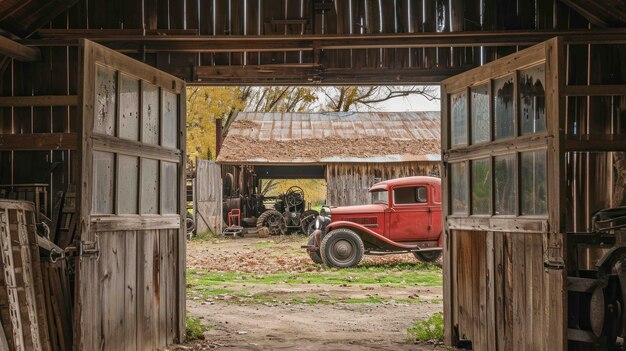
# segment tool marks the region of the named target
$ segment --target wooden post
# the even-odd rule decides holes
[[[223,128],[222,119],[218,117],[215,121],[216,131],[216,152],[214,156],[216,160],[220,152],[222,143],[223,141]]]
[[[551,137],[548,141],[547,159],[548,175],[549,230],[544,239],[544,264],[546,268],[544,272],[545,290],[544,301],[545,321],[551,321],[546,328],[543,328],[544,346],[552,350],[564,350],[567,345],[567,274],[565,222],[566,214],[566,175],[564,145],[565,139],[565,97],[560,95],[566,78],[563,39],[558,37],[546,42],[546,117],[548,133]]]

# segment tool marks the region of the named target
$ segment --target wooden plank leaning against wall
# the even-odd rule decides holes
[[[464,340],[471,341],[473,348],[482,350],[521,349],[527,348],[563,350],[566,344],[566,299],[564,261],[564,232],[559,224],[562,216],[562,200],[559,196],[559,181],[561,153],[559,146],[552,141],[558,140],[562,114],[558,92],[558,68],[562,61],[554,55],[561,39],[555,38],[444,81],[442,85],[442,144],[444,167],[443,185],[444,203],[444,320],[446,325],[445,340],[448,345],[455,345]],[[526,216],[521,211],[521,156],[539,150],[547,154],[549,212],[538,216]],[[545,130],[529,134],[521,133],[519,86],[520,70],[545,65],[545,78],[546,122]],[[483,214],[474,214],[472,192],[465,192],[466,210],[455,212],[453,201],[452,166],[465,168],[462,178],[469,189],[471,184],[474,161],[487,162],[489,173],[490,209]],[[512,180],[515,191],[515,204],[511,214],[503,215],[494,209],[495,197],[494,161],[505,156],[512,157],[515,173]],[[514,125],[511,137],[496,138],[494,126],[494,80],[504,77],[509,81]],[[485,142],[472,142],[472,89],[488,86],[488,137]],[[450,120],[452,113],[451,98],[465,93],[467,104],[464,108],[466,119],[464,142],[453,143],[451,131],[459,127]]]
[[[78,267],[75,341],[79,349],[150,350],[185,340],[185,235],[183,226],[185,211],[185,135],[185,85],[183,81],[97,44],[82,39],[79,81],[79,123],[81,168],[79,192],[80,234],[83,245],[97,248],[98,255],[82,257]]]

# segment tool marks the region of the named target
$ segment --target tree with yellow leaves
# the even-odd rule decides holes
[[[245,104],[241,97],[241,90],[237,87],[191,87],[187,89],[187,152],[189,159],[193,160],[197,157],[203,159],[215,160],[215,148],[216,136],[215,119],[226,119],[237,110],[244,110]]]

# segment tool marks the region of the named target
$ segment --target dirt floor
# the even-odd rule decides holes
[[[408,340],[407,328],[411,326],[414,320],[425,319],[442,310],[441,269],[439,265],[419,263],[412,255],[366,257],[359,268],[339,270],[313,264],[304,251],[299,248],[307,239],[303,236],[284,236],[265,239],[255,238],[192,240],[188,245],[188,315],[201,321],[208,329],[204,333],[204,339],[187,344],[194,350],[215,349],[248,350],[439,350],[443,348],[430,342],[416,344]]]

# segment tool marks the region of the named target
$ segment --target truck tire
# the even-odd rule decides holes
[[[358,234],[351,230],[342,228],[332,230],[332,231],[325,235],[321,243],[320,248],[321,258],[325,264],[332,267],[343,268],[356,267],[360,262],[364,253],[364,244]]]
[[[308,251],[308,253],[312,261],[317,264],[323,264],[324,262],[321,257],[320,255],[320,251],[318,250],[316,251]],[[313,234],[311,234],[308,239],[307,245],[313,245],[315,242],[315,238]]]
[[[442,251],[426,251],[424,252],[413,252],[414,256],[419,260],[423,262],[435,262],[441,257],[442,253]]]
[[[269,235],[282,235],[286,234],[287,230],[286,224],[284,219],[281,213],[275,210],[267,210],[258,217],[256,226],[258,231],[265,226],[269,231]]]

